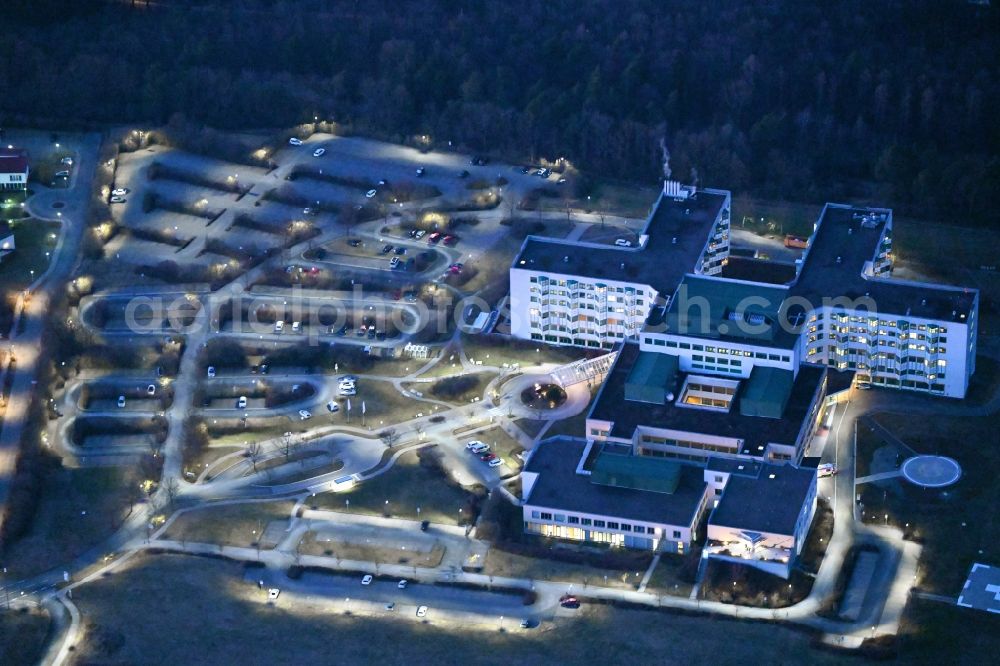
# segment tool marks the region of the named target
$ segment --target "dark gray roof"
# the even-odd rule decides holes
[[[710,471],[724,472],[730,474],[737,474],[756,477],[759,472],[762,463],[748,460],[743,460],[730,458],[714,457],[709,459],[706,468]]]
[[[590,418],[613,422],[611,436],[630,439],[638,425],[744,439],[744,453],[757,456],[762,452],[757,448],[771,442],[793,446],[811,405],[812,399],[825,377],[826,368],[810,364],[801,364],[781,418],[765,418],[740,414],[740,403],[744,386],[742,381],[729,413],[694,408],[678,407],[671,401],[661,405],[625,400],[625,383],[639,350],[638,345],[629,342],[622,347],[615,365],[608,377],[591,411]],[[677,386],[667,388],[676,395],[680,395],[680,387],[688,373],[677,374]]]
[[[622,519],[680,526],[690,526],[704,496],[706,486],[701,468],[681,463],[677,487],[672,493],[656,492],[594,484],[587,475],[578,475],[575,471],[586,445],[582,440],[554,439],[539,444],[532,453],[524,471],[539,473],[538,478],[525,503],[559,511],[587,513],[617,517]]]
[[[787,284],[794,280],[796,273],[796,268],[794,264],[782,262],[734,256],[732,249],[727,264],[723,267],[720,277],[776,285],[782,285]]]
[[[790,295],[803,297],[816,306],[821,305],[823,297],[845,296],[852,299],[868,296],[875,302],[878,311],[896,315],[952,321],[964,324],[973,306],[977,291],[943,285],[920,284],[885,278],[863,278],[862,273],[865,263],[874,259],[886,222],[880,221],[873,225],[864,225],[862,218],[868,209],[827,206],[812,240],[798,279],[792,288]]]
[[[796,521],[812,485],[816,479],[816,469],[797,468],[789,464],[778,465],[762,464],[757,477],[735,474],[731,476],[716,507],[709,518],[709,524],[749,531],[757,531],[793,535]]]
[[[513,264],[515,268],[600,279],[624,281],[649,285],[662,294],[670,294],[675,290],[684,274],[693,271],[699,256],[706,245],[714,223],[726,199],[726,195],[700,190],[694,197],[683,201],[676,201],[668,197],[661,198],[646,227],[648,241],[643,248],[626,248],[535,237],[529,237]]]

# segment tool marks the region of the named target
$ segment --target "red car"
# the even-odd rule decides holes
[[[493,453],[486,453],[480,456],[480,460],[485,461],[483,462],[488,462],[496,458],[497,456]]]
[[[455,245],[458,241],[460,239],[456,236],[448,235],[443,238],[443,243],[450,246]]]
[[[435,244],[441,239],[442,235],[440,232],[434,232],[428,236],[428,244]]]
[[[580,607],[580,603],[578,599],[571,595],[567,594],[560,597],[559,603],[562,607],[572,609],[576,609]]]

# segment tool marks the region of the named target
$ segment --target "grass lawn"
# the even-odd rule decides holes
[[[485,388],[496,375],[488,372],[469,372],[461,375],[461,377],[443,379],[436,382],[416,384],[406,384],[407,388],[414,389],[423,393],[424,397],[431,398],[456,405],[467,405],[475,398],[482,399]]]
[[[0,605],[0,654],[6,664],[27,664],[38,663],[44,652],[50,620],[46,612],[38,610],[19,610],[7,611]]]
[[[586,436],[586,421],[591,405],[599,390],[599,386],[595,386],[590,391],[591,395],[589,404],[579,413],[569,418],[557,420],[552,424],[546,432],[546,437],[562,435],[581,438]]]
[[[322,537],[317,537],[316,532],[307,532],[301,541],[297,552],[302,554],[331,556],[346,560],[370,561],[379,563],[404,564],[409,566],[431,568],[439,566],[445,553],[445,547],[437,543],[430,551],[419,552],[332,540],[326,540]]]
[[[266,530],[269,523],[273,521],[287,521],[295,502],[286,500],[270,502],[253,502],[201,508],[189,511],[179,516],[170,526],[162,538],[171,540],[213,543],[245,547],[255,545],[262,530]]]
[[[434,411],[436,406],[402,394],[388,381],[369,380],[360,377],[358,381],[358,395],[351,398],[352,406],[351,425],[360,426],[362,421],[361,407],[363,401],[366,409],[365,422],[374,429],[377,429],[412,419],[419,413],[427,414]],[[342,401],[342,416],[340,422],[346,422],[345,401]]]
[[[682,576],[682,569],[684,565],[685,556],[667,553],[663,553],[659,562],[647,584],[647,590],[684,597],[688,597],[694,585]]]
[[[50,259],[44,254],[53,250],[56,244],[60,227],[59,223],[41,221],[29,218],[11,223],[14,234],[16,249],[0,262],[0,282],[9,289],[22,289],[46,270]],[[50,235],[55,234],[55,239]]]
[[[530,419],[525,418],[515,421],[515,425],[523,431],[530,437],[533,438],[537,437],[547,422],[547,421],[540,419]]]
[[[679,663],[703,663],[707,654],[719,666],[746,664],[746,650],[720,650],[721,645],[753,646],[754,659],[766,663],[842,664],[844,658],[811,649],[809,633],[774,625],[586,604],[573,620],[562,620],[525,632],[515,629],[502,632],[433,620],[421,624],[401,616],[370,619],[330,613],[328,609],[280,600],[273,606],[266,604],[255,584],[242,582],[242,567],[229,562],[176,555],[160,555],[138,559],[125,570],[75,590],[74,598],[84,618],[83,641],[76,649],[74,663],[147,663],[155,653],[157,663],[250,664],[281,663],[453,663],[549,665],[557,652],[560,663],[589,663],[598,655],[640,663],[662,663],[667,648],[670,660]]]
[[[114,467],[72,469],[60,468],[49,472],[45,480],[30,532],[8,546],[4,558],[10,580],[29,577],[49,570],[71,560],[105,539],[117,529],[128,510],[124,495],[127,483],[138,483],[139,479],[130,469]]]
[[[640,570],[626,570],[602,568],[581,564],[550,559],[532,557],[508,552],[494,548],[489,549],[482,572],[486,575],[536,579],[578,584],[598,584],[623,589],[636,590],[649,563]]]
[[[503,363],[520,363],[522,371],[537,370],[537,365],[547,363],[562,365],[587,357],[588,353],[583,349],[572,347],[558,347],[529,341],[508,339],[497,336],[476,336],[463,334],[461,339],[466,355],[470,360],[483,361],[483,365],[490,365],[502,367]]]
[[[883,524],[887,513],[889,523],[900,526],[914,538],[923,542],[919,583],[920,589],[951,596],[958,596],[972,562],[993,562],[1000,558],[1000,524],[996,519],[996,507],[1000,505],[1000,481],[995,474],[1000,464],[1000,449],[992,445],[996,437],[996,415],[981,417],[948,417],[918,418],[905,414],[879,414],[877,420],[919,453],[949,455],[962,466],[963,476],[956,484],[942,491],[918,488],[898,479],[880,488],[872,484],[861,486],[866,519]]]
[[[409,452],[402,455],[387,472],[362,482],[349,492],[320,494],[310,500],[310,504],[317,508],[371,515],[383,515],[414,520],[418,519],[417,508],[421,509],[418,517],[437,523],[457,525],[469,516],[471,494],[448,480],[438,469],[421,465],[416,452]]]
[[[904,613],[900,634],[898,659],[900,663],[953,664],[983,664],[992,663],[996,656],[1000,631],[1000,615],[948,605],[932,601],[911,597]]]
[[[788,234],[808,236],[812,234],[813,225],[817,220],[822,210],[822,206],[777,200],[767,200],[755,199],[744,195],[734,197],[732,204],[732,227],[742,229],[763,235],[773,235],[779,237]]]

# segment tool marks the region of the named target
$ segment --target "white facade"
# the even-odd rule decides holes
[[[793,528],[789,533],[762,531],[750,531],[734,526],[714,524],[710,516],[707,528],[707,542],[703,551],[710,557],[745,564],[785,578],[789,577],[792,565],[803,549],[817,506],[817,484],[814,476],[806,497],[801,506]],[[706,470],[706,482],[711,475],[716,488],[724,488],[729,478],[728,474]],[[716,480],[725,477],[720,483]]]
[[[557,344],[604,348],[611,348],[623,339],[636,336],[657,296],[656,291],[648,285],[614,280],[597,280],[556,273],[514,268],[510,271],[511,300],[510,313],[511,333],[515,337]]]
[[[969,379],[975,368],[975,347],[976,315],[978,308],[974,308],[968,324],[840,308],[824,307],[810,314],[808,328],[802,334],[807,361],[843,370],[855,370],[860,378],[880,386],[926,391],[950,397],[963,398],[968,387]]]
[[[510,310],[511,333],[514,337],[555,344],[610,349],[625,339],[637,337],[654,303],[668,301],[676,284],[663,293],[643,282],[601,277],[597,278],[561,272],[557,269],[537,270],[521,262],[510,267]],[[721,271],[729,255],[731,195],[725,191],[706,189],[706,193],[725,198],[698,251],[689,256],[664,256],[663,261],[690,262],[690,270],[698,274],[715,275]],[[695,189],[667,181],[645,225],[648,231],[660,205],[684,206],[684,202],[694,195]],[[553,254],[563,253],[567,258],[579,249],[609,250],[608,245],[543,238],[551,246]],[[650,235],[642,233],[638,247],[618,248],[624,261],[633,253],[646,252]],[[607,274],[614,275],[616,266],[610,265]]]

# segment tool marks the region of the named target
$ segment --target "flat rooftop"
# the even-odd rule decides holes
[[[682,281],[662,320],[649,319],[644,330],[741,343],[791,350],[798,340],[796,329],[781,322],[795,323],[796,313],[782,310],[789,293],[788,287],[768,285],[689,274]]]
[[[733,474],[727,482],[721,498],[709,518],[709,524],[754,532],[766,532],[787,535],[794,534],[796,522],[803,505],[816,478],[816,469],[797,468],[789,464],[761,464],[757,475]]]
[[[786,285],[793,281],[796,275],[796,268],[794,264],[790,263],[735,256],[731,254],[726,265],[722,269],[720,277],[738,280],[774,285]]]
[[[597,279],[634,282],[649,285],[663,295],[672,293],[684,274],[693,271],[698,259],[706,245],[716,219],[726,200],[726,195],[702,190],[689,199],[678,201],[666,196],[661,197],[643,232],[649,236],[645,246],[628,248],[529,236],[511,267]]]
[[[576,474],[576,467],[587,445],[580,440],[556,439],[543,442],[533,450],[524,471],[539,473],[538,477],[525,504],[569,512],[587,513],[676,526],[689,526],[693,520],[705,494],[706,486],[701,468],[684,464],[677,465],[677,482],[672,493],[659,492],[592,483],[589,476]]]
[[[660,405],[625,399],[625,384],[639,352],[638,344],[625,344],[590,413],[590,418],[613,423],[610,436],[629,440],[639,426],[682,431],[745,440],[740,454],[759,455],[769,442],[793,446],[809,410],[813,397],[824,380],[826,369],[818,365],[801,364],[780,418],[745,415],[741,413],[741,402],[747,387],[747,379],[742,379],[730,410],[726,412],[675,405],[673,401]],[[678,385],[667,389],[680,396],[680,386],[687,374],[680,372],[677,379]]]
[[[897,315],[965,323],[971,311],[976,297],[976,290],[944,285],[916,283],[888,278],[865,278],[862,274],[865,263],[874,259],[886,224],[886,220],[868,215],[870,209],[827,206],[812,240],[798,279],[792,288],[791,295],[803,297],[818,307],[824,297],[871,298],[879,312]]]

